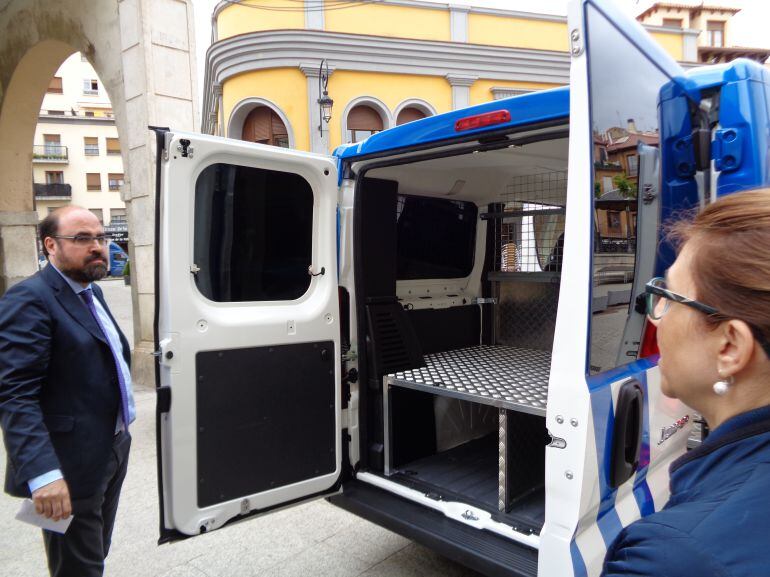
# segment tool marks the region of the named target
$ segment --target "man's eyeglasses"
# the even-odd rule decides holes
[[[79,246],[87,246],[96,241],[99,245],[104,246],[108,245],[112,241],[111,237],[104,235],[95,235],[97,236],[89,235],[79,234],[77,235],[53,235],[53,238],[70,240],[75,244]]]

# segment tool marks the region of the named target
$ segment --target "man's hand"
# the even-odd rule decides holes
[[[32,499],[34,503],[37,513],[43,515],[56,521],[67,518],[71,515],[72,511],[70,496],[67,484],[64,479],[58,479],[36,490],[32,495]]]

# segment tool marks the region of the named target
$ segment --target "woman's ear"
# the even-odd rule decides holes
[[[742,371],[749,363],[754,353],[755,345],[755,340],[750,326],[744,321],[733,318],[722,323],[717,330],[718,344],[718,356],[717,367],[720,374],[726,376],[733,376]]]

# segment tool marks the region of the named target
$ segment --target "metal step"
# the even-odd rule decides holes
[[[536,577],[538,551],[488,532],[476,529],[459,523],[425,507],[363,482],[353,480],[344,484],[342,493],[328,498],[331,503],[426,546],[459,563],[491,577]]]

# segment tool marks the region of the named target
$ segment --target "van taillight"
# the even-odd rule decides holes
[[[656,335],[657,331],[657,327],[646,318],[639,354],[639,358],[646,358],[650,356],[659,354]]]
[[[455,131],[466,131],[492,125],[501,124],[510,122],[511,118],[510,112],[506,110],[500,110],[491,112],[462,118],[456,121],[455,126]]]

